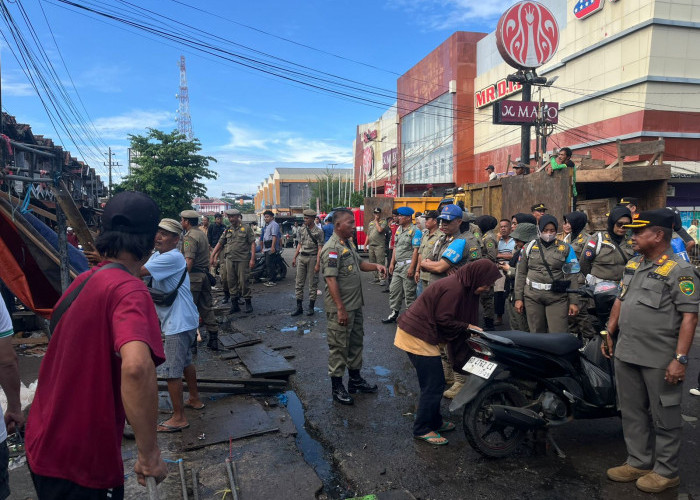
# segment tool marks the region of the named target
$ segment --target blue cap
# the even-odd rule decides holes
[[[411,216],[414,214],[414,210],[412,208],[403,206],[405,207],[400,207],[397,209],[398,215],[405,216]]]
[[[442,219],[444,220],[451,221],[455,219],[461,219],[463,211],[459,206],[452,204],[443,207],[442,211],[438,217],[438,219]]]

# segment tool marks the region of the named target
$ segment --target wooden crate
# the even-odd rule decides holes
[[[577,201],[577,210],[585,212],[588,218],[588,231],[590,232],[608,229],[607,228],[607,224],[608,214],[617,203],[617,198],[603,198],[599,199],[596,199]]]

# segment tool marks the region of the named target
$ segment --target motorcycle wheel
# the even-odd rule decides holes
[[[512,454],[520,444],[526,435],[526,429],[516,427],[494,421],[491,404],[514,406],[523,406],[527,405],[527,400],[517,387],[509,383],[499,382],[487,386],[481,390],[474,400],[465,406],[463,416],[463,426],[466,437],[471,446],[482,455],[492,458],[501,458]]]

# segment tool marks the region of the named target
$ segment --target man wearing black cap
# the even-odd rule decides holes
[[[158,320],[152,300],[144,283],[136,277],[151,253],[160,216],[159,209],[153,200],[141,193],[127,191],[117,194],[107,203],[102,217],[103,229],[95,244],[104,261],[76,278],[60,299],[54,315],[67,305],[55,326],[52,339],[42,362],[37,389],[28,419],[25,440],[28,463],[39,499],[102,498],[120,499],[124,497],[124,474],[121,450],[121,439],[126,415],[134,431],[138,452],[134,469],[139,483],[145,486],[145,478],[152,475],[158,483],[167,476],[167,467],[161,457],[156,438],[158,403],[155,367],[165,361]]]
[[[682,425],[681,400],[689,353],[698,321],[698,309],[700,302],[700,282],[692,265],[675,255],[670,245],[674,222],[674,213],[667,209],[640,212],[638,218],[628,225],[634,232],[632,237],[634,248],[641,255],[630,260],[626,265],[620,293],[612,309],[608,325],[607,341],[602,345],[603,354],[609,358],[613,353],[613,335],[618,339],[614,348],[616,384],[623,429],[628,455],[626,462],[621,466],[608,469],[607,475],[612,481],[625,482],[635,481],[641,491],[657,493],[680,484],[678,470]]]
[[[546,206],[542,203],[537,203],[531,206],[531,212],[539,224],[539,222],[540,218],[545,214],[547,210]]]
[[[369,262],[385,265],[386,260],[385,243],[387,231],[387,223],[381,218],[381,209],[378,207],[373,210],[374,219],[367,225],[367,237]],[[386,284],[381,280],[378,272],[375,272],[373,283],[382,286]]]
[[[488,165],[485,169],[488,173],[488,181],[496,180],[497,179],[497,175],[495,172],[495,167],[492,165]]]

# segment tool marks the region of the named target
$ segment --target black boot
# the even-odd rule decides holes
[[[296,303],[296,308],[291,314],[292,317],[300,315],[303,313],[303,301],[298,299],[297,299]]]
[[[349,379],[348,388],[350,394],[361,393],[376,393],[378,389],[377,385],[370,385],[366,380],[361,377],[359,370],[349,370],[350,375]]]
[[[232,297],[231,299],[231,303],[229,311],[229,314],[240,312],[240,307],[238,301],[238,297]]]
[[[229,302],[230,298],[230,292],[228,291],[224,291],[224,296],[221,302],[223,304],[225,304]]]
[[[215,351],[219,351],[218,332],[209,332],[209,338],[207,343],[207,347],[212,350]]]
[[[315,306],[315,302],[314,300],[310,300],[309,303],[309,311],[307,312],[307,316],[313,316],[315,312],[314,308]]]
[[[332,395],[334,400],[342,404],[347,405],[352,405],[354,402],[353,398],[349,395],[344,386],[342,381],[342,377],[331,377],[332,385]]]
[[[246,313],[250,313],[253,312],[253,308],[251,304],[251,299],[247,298],[246,300],[245,298],[245,308],[244,312]]]
[[[493,331],[495,328],[494,323],[494,319],[492,318],[484,318],[484,330],[487,331]]]
[[[398,317],[399,313],[398,311],[392,310],[392,313],[387,318],[382,320],[382,323],[386,324],[390,323],[394,323]]]

